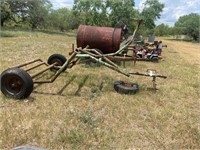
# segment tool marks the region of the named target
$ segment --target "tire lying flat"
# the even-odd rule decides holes
[[[139,89],[139,87],[137,83],[122,81],[116,81],[114,84],[114,88],[116,92],[123,94],[135,94]]]
[[[33,90],[33,81],[30,75],[22,69],[18,68],[11,68],[6,70],[1,74],[0,79],[1,90],[4,95],[8,97],[18,99],[22,99],[26,98],[30,95]]]

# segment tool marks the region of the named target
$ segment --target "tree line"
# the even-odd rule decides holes
[[[124,25],[128,25],[129,29],[132,30],[135,28],[134,18],[141,18],[145,20],[142,26],[142,30],[139,30],[140,34],[154,34],[162,36],[165,35],[171,35],[175,33],[180,34],[187,34],[193,37],[196,41],[199,37],[198,31],[199,21],[199,14],[192,14],[180,17],[178,21],[176,22],[174,27],[170,27],[164,24],[157,26],[155,25],[155,21],[160,18],[162,12],[165,4],[160,3],[159,0],[147,0],[144,4],[144,8],[140,11],[136,9],[134,0],[74,0],[74,4],[72,9],[64,8],[57,9],[55,10],[49,0],[24,0],[20,1],[12,0],[1,0],[0,4],[1,14],[1,27],[10,27],[29,28],[33,30],[38,29],[45,29],[65,31],[73,29],[77,29],[80,24],[100,26],[116,27],[120,27]],[[191,28],[187,28],[191,26]]]
[[[162,24],[159,25],[155,27],[154,32],[155,34],[160,36],[173,35],[186,35],[192,38],[193,40],[198,41],[199,41],[200,18],[200,15],[196,13],[189,13],[191,14],[181,16],[178,20],[173,27],[169,27],[168,25]]]

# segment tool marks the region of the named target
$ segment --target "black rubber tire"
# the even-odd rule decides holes
[[[158,57],[153,57],[151,60],[152,62],[157,63],[158,63]]]
[[[47,63],[50,65],[56,62],[57,62],[58,65],[55,66],[61,66],[67,61],[66,57],[60,54],[54,54],[52,55],[48,58]],[[49,70],[53,71],[57,71],[59,69],[57,68],[52,68]]]
[[[114,84],[114,88],[116,92],[124,94],[135,94],[139,89],[139,85],[136,83],[121,81],[116,81]]]
[[[33,90],[33,81],[31,77],[28,73],[23,70],[19,68],[12,68],[8,69],[1,73],[0,80],[1,90],[4,95],[8,97],[18,99],[22,99],[26,98],[30,95]]]

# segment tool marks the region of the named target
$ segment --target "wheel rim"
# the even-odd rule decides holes
[[[23,81],[20,77],[13,75],[11,75],[5,79],[5,87],[7,91],[8,92],[13,95],[16,95],[17,94],[22,90],[23,86]]]
[[[137,85],[135,83],[123,82],[120,84],[127,87],[136,87]]]
[[[63,63],[62,62],[60,59],[54,59],[53,61],[52,59],[52,64],[57,63],[54,65],[58,66],[62,66]]]

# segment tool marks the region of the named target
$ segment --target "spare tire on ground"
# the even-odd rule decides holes
[[[114,88],[116,92],[124,94],[135,94],[139,89],[139,85],[137,83],[122,81],[116,81],[114,84]]]

